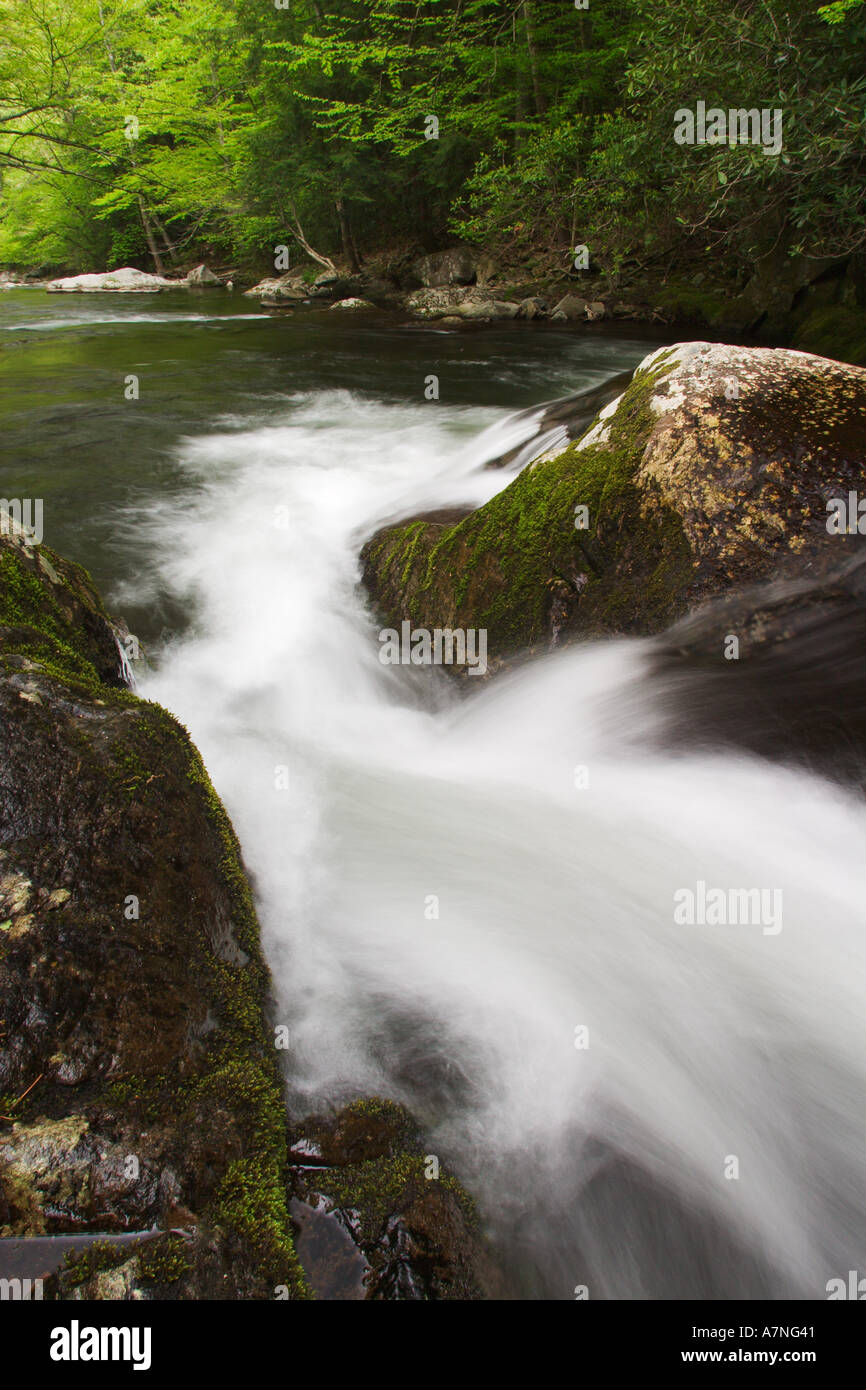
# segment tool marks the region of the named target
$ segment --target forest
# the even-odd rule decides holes
[[[0,0],[0,265],[86,272],[131,264],[157,272],[202,259],[254,273],[272,266],[275,244],[337,258],[351,272],[374,256],[398,258],[463,240],[529,275],[564,266],[580,244],[604,274],[677,268],[724,291],[741,286],[757,259],[775,268],[788,257],[821,266],[862,253],[866,238],[866,184],[863,175],[866,105],[866,9],[862,0],[575,0],[181,0]],[[777,113],[779,148],[748,140],[679,138],[676,120],[700,102],[705,110]]]

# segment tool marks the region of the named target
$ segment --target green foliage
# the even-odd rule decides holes
[[[593,260],[612,276],[624,266],[709,257],[723,279],[735,279],[770,251],[819,259],[845,257],[866,245],[863,166],[866,29],[865,0],[835,0],[819,7],[776,0],[607,0],[584,11],[555,0],[328,0],[287,0],[285,9],[263,0],[56,0],[0,0],[0,260],[12,263],[60,262],[78,270],[132,262],[164,268],[206,255],[265,270],[273,264],[274,246],[306,238],[325,255],[353,258],[391,243],[436,245],[457,233],[507,258],[541,251],[567,257],[572,244],[590,244]],[[784,151],[776,158],[751,145],[681,146],[673,141],[674,112],[702,100],[709,106],[783,110]]]

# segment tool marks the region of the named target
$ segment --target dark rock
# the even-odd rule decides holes
[[[556,317],[561,315],[570,320],[585,319],[589,302],[579,296],[568,293],[553,307],[552,316]]]
[[[306,1147],[316,1147],[322,1159],[296,1169],[295,1192],[313,1207],[324,1201],[327,1210],[338,1215],[365,1261],[364,1297],[369,1300],[459,1300],[481,1298],[488,1259],[478,1232],[478,1219],[472,1204],[458,1182],[445,1171],[435,1155],[426,1154],[418,1125],[401,1105],[374,1098],[351,1104],[331,1120],[309,1119],[302,1128]]]
[[[332,299],[343,299],[360,297],[363,286],[361,275],[347,276],[325,272],[315,279],[309,293],[313,298]]]
[[[376,303],[381,302],[388,303],[396,298],[398,292],[395,282],[386,276],[371,272],[363,271],[360,277],[362,296]]]
[[[777,581],[709,602],[673,626],[646,653],[651,687],[663,691],[657,737],[661,745],[704,747],[716,752],[723,745],[771,759],[808,767],[812,772],[866,790],[866,556],[836,564],[829,550],[803,579]],[[737,661],[724,659],[728,635],[735,634],[739,644]]]
[[[547,301],[540,297],[535,296],[525,298],[520,302],[518,310],[518,316],[523,319],[530,320],[547,315]]]
[[[264,1020],[269,987],[252,899],[232,828],[187,733],[166,711],[122,688],[112,628],[86,572],[16,535],[0,537],[0,721],[4,750],[0,815],[0,1236],[184,1228],[194,1233],[189,1260],[165,1286],[167,1297],[193,1297],[206,1285],[213,1297],[273,1298],[278,1285],[301,1297],[307,1290],[293,1251],[285,1191],[285,1117],[273,1039]],[[114,1263],[127,1271],[110,1288],[140,1288],[143,1269],[123,1246]]]

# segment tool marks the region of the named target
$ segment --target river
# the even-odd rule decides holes
[[[358,584],[358,550],[380,523],[425,508],[482,503],[514,475],[482,466],[526,434],[513,412],[598,384],[638,362],[660,339],[630,330],[569,332],[504,325],[463,332],[327,313],[269,316],[235,293],[60,297],[29,289],[0,296],[0,373],[4,495],[43,497],[46,542],[90,568],[107,601],[147,648],[138,689],[171,709],[190,729],[237,829],[252,876],[281,1019],[290,1029],[289,1105],[298,1115],[370,1092],[403,1099],[423,1122],[430,1144],[474,1194],[513,1293],[532,1298],[823,1298],[826,1281],[863,1266],[866,1045],[866,928],[861,881],[863,805],[827,780],[732,753],[659,747],[665,690],[649,679],[649,641],[615,641],[566,650],[460,696],[440,674],[382,666],[376,624]],[[778,888],[785,904],[780,929],[677,925],[673,895],[699,882]],[[429,375],[439,378],[439,400],[424,399]]]

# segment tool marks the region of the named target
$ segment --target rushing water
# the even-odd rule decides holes
[[[251,869],[282,1018],[291,1028],[291,1103],[298,1114],[371,1091],[404,1099],[424,1122],[431,1144],[476,1195],[514,1294],[566,1300],[581,1285],[594,1297],[824,1297],[826,1280],[864,1267],[865,926],[862,887],[863,806],[827,780],[732,753],[666,747],[670,694],[649,642],[613,642],[565,651],[460,697],[438,676],[380,665],[376,625],[358,585],[358,549],[382,521],[424,508],[482,502],[511,478],[482,464],[519,443],[529,427],[510,412],[602,381],[641,359],[648,344],[621,336],[487,329],[464,335],[316,315],[285,320],[257,316],[236,296],[61,300],[24,292],[0,301],[4,377],[5,495],[43,495],[47,541],[88,564],[132,627],[155,644],[140,686],[188,725],[232,816]],[[712,886],[782,890],[781,928],[676,924],[673,894],[702,880]],[[126,374],[140,376],[140,401],[122,400]],[[440,401],[423,400],[427,374],[440,376]]]

